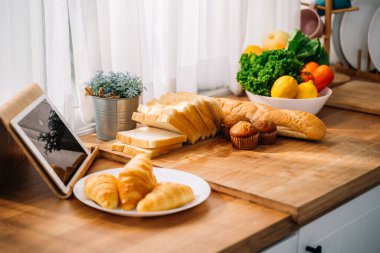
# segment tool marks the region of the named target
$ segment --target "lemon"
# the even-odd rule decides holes
[[[298,92],[296,98],[299,99],[310,98],[314,98],[318,97],[318,93],[317,89],[314,84],[312,80],[306,82],[304,82],[299,85],[298,86]]]
[[[298,84],[296,80],[293,77],[289,76],[283,76],[279,78],[274,82],[274,83],[271,90],[271,97],[280,98],[295,98],[297,94],[298,88]]]

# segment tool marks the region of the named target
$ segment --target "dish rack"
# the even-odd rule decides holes
[[[374,71],[370,71],[371,59],[368,51],[367,54],[366,71],[362,71],[361,66],[365,63],[362,63],[361,58],[363,52],[359,49],[357,53],[358,65],[356,70],[339,62],[334,66],[336,72],[340,72],[346,74],[350,76],[355,76],[375,81],[380,82],[380,72],[376,70]],[[333,0],[325,0],[325,6],[316,5],[315,7],[317,10],[321,10],[325,11],[325,21],[323,38],[324,40],[324,47],[328,55],[330,54],[330,44],[332,31],[331,28],[332,14],[339,13],[350,12],[359,10],[359,8],[355,6],[348,8],[333,10],[332,7]],[[301,2],[301,5],[310,6],[310,3]]]
[[[353,6],[349,8],[345,8],[334,10],[332,8],[333,0],[325,0],[325,6],[316,5],[315,7],[317,10],[321,10],[325,11],[325,16],[324,35],[323,33],[324,41],[324,47],[328,55],[329,55],[330,51],[330,43],[332,31],[331,28],[332,14],[339,13],[357,11],[359,10],[359,8],[355,6]],[[309,3],[301,2],[301,5],[307,6],[311,6]]]

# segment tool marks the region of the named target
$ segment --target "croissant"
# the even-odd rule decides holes
[[[92,200],[102,207],[106,208],[113,209],[117,208],[119,203],[118,190],[118,186],[117,179],[113,175],[105,174],[95,175],[89,177],[85,182],[85,194],[88,199]]]
[[[120,202],[122,210],[130,210],[134,209],[139,201],[145,197],[157,184],[157,182],[152,170],[152,166],[151,161],[146,154],[138,154],[127,163],[120,173],[119,176],[119,185],[118,183]]]
[[[169,182],[161,182],[148,194],[138,203],[137,208],[137,212],[147,212],[167,210],[179,207],[193,201],[195,197],[191,187],[181,184]]]

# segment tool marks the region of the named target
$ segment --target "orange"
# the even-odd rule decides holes
[[[249,54],[248,55],[252,53],[256,55],[260,55],[262,52],[263,51],[261,47],[256,45],[251,45],[249,46],[245,49],[243,53],[245,54]]]

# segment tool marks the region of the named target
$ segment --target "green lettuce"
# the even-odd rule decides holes
[[[319,40],[320,39],[311,39],[306,35],[299,30],[295,30],[290,36],[288,43],[287,50],[294,52],[294,53],[299,60],[305,63],[312,61],[316,62],[320,65],[329,65],[329,57]]]
[[[254,94],[266,96],[270,96],[270,92],[273,84],[279,77],[286,75],[293,76],[299,83],[301,80],[299,74],[304,64],[295,55],[293,51],[283,49],[279,50],[264,51],[261,55],[258,56],[252,53],[250,54],[242,54],[240,61],[241,66],[240,70],[237,74],[237,80],[244,89]]]

